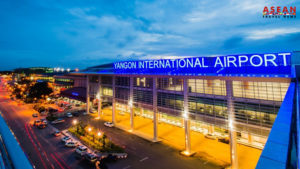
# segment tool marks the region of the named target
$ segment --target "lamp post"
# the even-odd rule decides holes
[[[97,133],[99,143],[100,145],[100,140],[102,133],[100,131]]]
[[[78,125],[76,124],[79,122],[76,120],[77,119],[73,120],[73,124],[76,125],[78,126],[76,126],[78,128],[76,129],[78,134],[79,129]]]

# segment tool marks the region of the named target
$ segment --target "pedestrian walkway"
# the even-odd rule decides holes
[[[195,131],[191,131],[191,137],[192,151],[197,153],[195,156],[216,164],[220,166],[226,167],[230,165],[230,148],[229,144],[221,143],[216,140],[212,140],[205,138],[203,134]],[[117,115],[116,118],[117,123],[117,127],[123,130],[130,132],[143,138],[147,140],[152,141],[153,137],[153,124],[152,119],[144,118],[146,117],[136,116],[134,118],[134,130],[131,130],[130,125],[130,121],[129,114],[122,115]],[[185,146],[184,128],[176,126],[161,122],[162,123],[158,123],[158,136],[162,143],[172,147],[180,151],[184,150]],[[239,164],[239,168],[246,169],[254,169],[259,158],[262,150],[239,144],[238,143],[237,148]],[[103,115],[101,116],[101,120],[106,121],[112,121],[111,110],[107,109],[103,111]],[[97,114],[93,114],[94,118],[98,115]]]

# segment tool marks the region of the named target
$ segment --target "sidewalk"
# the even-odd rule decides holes
[[[202,133],[191,131],[191,137],[192,151],[196,152],[195,156],[208,161],[216,164],[220,166],[226,167],[230,165],[230,148],[229,144],[222,143],[215,140],[206,139]],[[151,119],[146,118],[139,116],[134,116],[134,130],[130,132],[130,122],[129,115],[117,115],[116,118],[117,123],[116,127],[126,131],[143,138],[151,142],[153,138],[153,124]],[[158,135],[161,143],[171,147],[179,151],[183,151],[185,147],[184,132],[184,128],[175,126],[161,122],[162,123],[158,123]],[[244,169],[254,169],[259,158],[262,150],[254,148],[240,144],[237,144],[238,158],[239,164],[239,168]],[[103,110],[103,114],[100,121],[111,121],[111,110]],[[91,120],[93,126],[97,126],[97,121]],[[98,114],[93,114],[94,119]]]

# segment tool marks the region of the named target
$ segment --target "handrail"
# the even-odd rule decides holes
[[[6,150],[12,165],[13,165],[13,168],[18,169],[33,169],[33,168],[26,156],[21,148],[14,135],[13,134],[12,130],[8,127],[3,117],[2,118],[2,114],[0,111],[0,134]]]
[[[272,128],[265,146],[258,162],[256,166],[256,169],[276,168],[277,169],[293,168],[292,160],[294,160],[294,155],[290,155],[295,152],[294,151],[295,142],[293,142],[295,128],[296,128],[295,124],[293,121],[296,112],[297,112],[295,104],[296,93],[295,88],[295,83],[291,82],[283,102],[282,103]]]

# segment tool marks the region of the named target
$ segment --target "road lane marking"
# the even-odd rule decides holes
[[[139,161],[142,162],[148,159],[148,157],[146,157],[142,159]]]
[[[131,167],[130,165],[125,167],[122,169],[127,169]]]
[[[33,145],[35,150],[36,150],[37,153],[39,158],[40,158],[41,161],[43,166],[44,166],[45,169],[47,169],[46,165],[44,161],[41,156],[40,152],[38,150],[36,143],[35,144],[29,132],[26,124],[25,123],[25,128],[30,141],[31,141]]]
[[[61,163],[57,160],[53,154],[51,154],[51,157],[54,159],[61,169],[65,169],[64,168]]]
[[[70,168],[65,162],[58,154],[54,152],[54,154],[58,159],[59,160],[60,160],[65,167],[69,169],[70,169]]]

